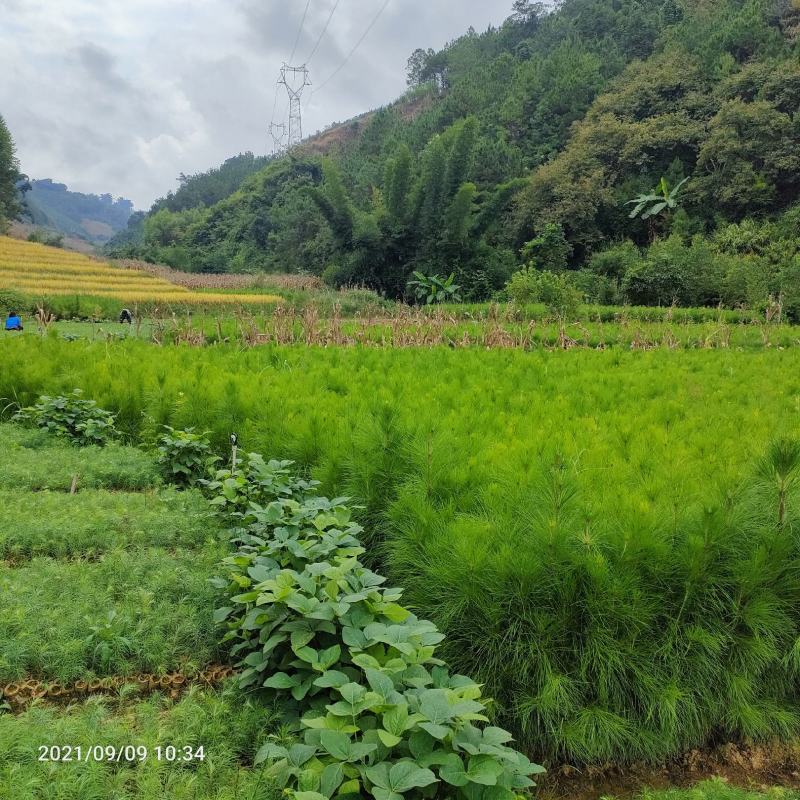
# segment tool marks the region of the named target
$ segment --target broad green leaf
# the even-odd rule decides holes
[[[365,698],[367,691],[366,687],[354,682],[350,682],[338,688],[338,689],[344,700],[349,703],[355,705]]]
[[[321,734],[320,740],[323,747],[329,754],[341,761],[346,761],[350,759],[351,740],[348,735],[337,731],[323,730]]]
[[[470,782],[488,786],[492,786],[497,783],[497,779],[504,769],[503,765],[490,755],[479,755],[470,757],[466,773]]]
[[[314,685],[323,688],[337,688],[343,686],[349,682],[350,680],[346,674],[335,670],[330,670],[314,680]]]
[[[407,704],[401,704],[390,709],[383,714],[383,725],[385,729],[396,736],[400,737],[407,728],[409,717]]]
[[[317,748],[312,746],[301,744],[294,744],[289,748],[288,755],[289,761],[295,766],[300,767],[315,755]]]
[[[372,767],[368,767],[365,771],[366,776],[373,785],[385,789],[390,789],[390,783],[389,774],[391,767],[390,763],[383,762]]]
[[[444,740],[451,731],[451,729],[446,726],[428,722],[420,722],[419,727],[428,733],[434,738],[438,740]]]
[[[419,759],[431,753],[436,745],[436,740],[425,731],[419,730],[411,734],[409,741],[409,747],[412,754],[415,758]]]
[[[390,788],[394,791],[401,793],[405,792],[413,788],[422,788],[438,781],[432,771],[426,768],[422,768],[410,760],[403,760],[398,762],[390,769],[389,776]]]
[[[268,688],[283,689],[290,689],[298,686],[300,682],[298,678],[290,676],[286,673],[278,672],[266,679],[263,685]]]
[[[391,678],[379,671],[374,669],[366,669],[365,674],[370,686],[373,690],[384,698],[388,697],[395,688],[394,684]]]
[[[266,742],[257,752],[254,759],[254,764],[259,764],[266,760],[272,760],[280,758],[286,758],[288,754],[287,749],[272,742]]]
[[[336,763],[329,765],[323,770],[320,781],[320,790],[322,794],[329,798],[331,798],[342,783],[344,778],[344,772],[341,764]]]
[[[445,762],[440,767],[439,772],[440,778],[444,781],[452,785],[460,787],[465,785],[470,781],[464,769],[463,762],[456,753],[447,754]]]
[[[401,737],[383,729],[378,729],[377,734],[383,744],[387,747],[391,748],[397,745],[402,741]]]

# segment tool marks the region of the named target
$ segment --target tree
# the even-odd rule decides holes
[[[425,50],[418,47],[412,54],[407,63],[407,84],[411,87],[419,86],[425,82],[425,77],[429,62],[436,56],[434,49]]]
[[[405,225],[408,215],[408,201],[412,178],[412,154],[407,145],[403,144],[399,148],[396,158],[388,162],[386,179],[385,184],[387,209],[393,224],[397,226]]]
[[[525,25],[531,25],[535,26],[547,12],[547,8],[545,4],[531,0],[515,0],[513,7],[513,13],[510,19],[516,24]]]
[[[0,229],[5,228],[8,221],[14,219],[20,213],[19,194],[17,185],[21,178],[18,161],[15,152],[15,146],[9,130],[2,116],[0,116]]]

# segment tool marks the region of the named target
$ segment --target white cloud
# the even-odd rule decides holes
[[[77,190],[128,196],[141,208],[174,187],[177,175],[206,169],[241,151],[266,152],[268,125],[275,100],[275,82],[281,63],[290,57],[306,0],[97,0],[0,0],[0,109],[13,133],[24,172],[36,178],[51,177]],[[394,99],[405,87],[405,61],[415,47],[440,47],[472,25],[481,30],[506,18],[512,1],[460,0],[392,0],[383,16],[347,65],[324,89],[304,98],[304,130],[309,133]],[[338,68],[384,0],[341,0],[311,65],[313,84],[318,87]],[[296,62],[310,55],[336,0],[311,0],[307,20],[298,42]],[[279,92],[277,119],[281,118],[287,100]]]

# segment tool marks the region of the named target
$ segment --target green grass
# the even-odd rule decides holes
[[[141,701],[105,699],[95,699],[64,709],[36,705],[18,716],[0,715],[0,797],[4,800],[111,800],[199,800],[266,800],[279,796],[261,770],[250,768],[254,754],[275,724],[268,711],[251,704],[237,694],[192,690],[176,703],[156,695]],[[129,745],[147,748],[150,756],[144,763],[43,763],[38,760],[40,745],[68,745],[85,749],[98,744],[122,748]],[[182,764],[158,762],[156,747],[205,746],[206,760]]]
[[[732,786],[721,780],[708,780],[688,789],[648,790],[641,794],[641,800],[796,800],[800,795],[799,791],[777,787],[757,789],[745,789]]]
[[[3,424],[0,428],[0,451],[2,458],[0,473],[0,489],[15,490],[69,490],[76,476],[79,488],[100,488],[134,491],[154,487],[161,481],[154,460],[139,449],[113,444],[103,448],[92,447],[79,449],[51,437],[43,432]]]
[[[172,491],[136,494],[112,492],[104,490],[85,490],[73,495],[67,493],[44,491],[36,493],[0,490],[0,505],[3,509],[5,522],[0,532],[0,559],[10,559],[16,562],[38,556],[67,557],[92,557],[117,549],[130,549],[144,546],[169,548],[198,546],[215,534],[216,521],[208,509],[207,501],[197,492],[180,493]]]

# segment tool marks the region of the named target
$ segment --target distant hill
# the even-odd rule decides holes
[[[133,202],[123,198],[114,198],[109,194],[95,195],[70,191],[66,185],[57,183],[50,179],[30,181],[31,190],[25,193],[26,210],[24,216],[33,225],[54,230],[67,236],[82,239],[96,245],[106,244],[117,232],[124,230],[133,211]]]

